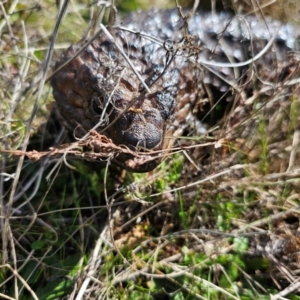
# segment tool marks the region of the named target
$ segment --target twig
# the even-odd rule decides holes
[[[89,270],[84,281],[81,286],[75,299],[75,300],[79,300],[83,299],[84,294],[93,276],[97,271],[97,267],[101,262],[101,257],[99,253],[101,249],[104,236],[108,234],[109,229],[109,225],[106,225],[102,231],[97,241],[92,254],[90,261],[88,265]]]
[[[271,300],[278,300],[282,299],[282,297],[286,296],[291,293],[295,291],[300,289],[300,278],[299,278],[295,280],[297,281],[292,282],[289,286],[277,294],[275,295],[271,295]]]
[[[289,164],[286,172],[287,172],[291,171],[294,165],[296,157],[298,150],[299,143],[300,137],[300,131],[298,130],[297,129],[294,133],[293,137],[292,148],[290,155]]]
[[[109,39],[116,47],[122,55],[133,71],[143,85],[149,94],[151,91],[139,73],[134,66],[131,61],[122,48],[109,32],[103,24],[100,24],[101,29],[102,29],[105,34]]]

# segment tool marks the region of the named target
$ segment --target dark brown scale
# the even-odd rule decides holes
[[[288,51],[297,47],[295,38],[298,34],[293,27],[269,20],[267,24],[254,18],[246,18],[250,31],[243,19],[234,19],[226,29],[226,25],[234,18],[226,14],[215,16],[199,13],[189,21],[189,39],[183,35],[182,22],[176,10],[168,11],[153,10],[145,13],[134,13],[122,21],[122,26],[160,39],[162,43],[154,42],[137,34],[115,29],[110,31],[119,45],[123,46],[125,52],[152,92],[148,93],[129,65],[105,34],[100,35],[82,54],[57,73],[51,80],[58,113],[65,127],[77,137],[82,136],[97,125],[97,131],[109,137],[116,145],[124,145],[131,149],[156,150],[168,149],[172,147],[176,136],[181,135],[196,102],[206,96],[206,85],[223,93],[230,88],[229,83],[249,91],[253,91],[253,79],[247,88],[241,85],[253,76],[249,72],[249,66],[237,68],[230,68],[226,66],[208,66],[214,73],[207,70],[202,60],[228,63],[244,61],[254,56],[262,50],[276,32],[277,36],[270,50],[253,64],[251,69],[259,75],[259,81],[277,83],[280,75],[285,76],[290,62],[287,57]],[[130,156],[121,155],[116,158],[124,168],[138,172],[145,172],[155,168],[163,157],[134,167],[128,163]],[[56,64],[55,70],[81,49],[85,41],[69,47]],[[177,48],[177,55],[170,61]],[[107,125],[118,119],[111,127]],[[172,41],[174,47],[170,47]]]

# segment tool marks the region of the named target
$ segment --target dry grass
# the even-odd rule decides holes
[[[248,96],[242,104],[234,106],[229,115],[201,140],[197,137],[185,141],[184,147],[179,148],[154,171],[143,174],[130,174],[110,165],[110,151],[128,151],[92,135],[83,145],[79,142],[60,146],[65,134],[63,129],[53,123],[41,125],[47,120],[53,99],[47,80],[58,54],[71,43],[82,38],[94,21],[101,18],[101,6],[91,5],[89,1],[72,1],[64,8],[65,1],[58,7],[51,1],[19,1],[0,2],[0,61],[1,141],[0,213],[1,243],[0,296],[5,299],[253,299],[299,299],[299,197],[300,193],[299,128],[299,77],[296,56],[290,76],[273,90]],[[96,165],[85,160],[70,160],[71,156],[82,156],[82,146],[100,147],[103,164]],[[91,162],[96,157],[85,152]],[[48,142],[53,148],[48,152]]]

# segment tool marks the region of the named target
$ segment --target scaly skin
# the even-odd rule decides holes
[[[81,55],[74,59],[54,76],[51,81],[58,114],[65,127],[79,137],[83,135],[96,126],[97,131],[111,139],[117,145],[124,145],[133,150],[142,150],[151,158],[151,150],[171,149],[177,135],[181,134],[196,102],[206,97],[207,86],[225,93],[233,85],[233,92],[238,94],[242,92],[253,93],[253,86],[261,88],[261,82],[275,83],[287,76],[290,63],[287,52],[296,48],[296,30],[291,26],[268,20],[267,24],[252,17],[244,19],[236,17],[227,28],[227,24],[234,18],[226,13],[216,16],[200,13],[191,18],[188,28],[189,37],[176,10],[168,11],[159,11],[155,10],[144,13],[136,13],[129,16],[124,20],[115,22],[130,30],[144,33],[148,36],[158,38],[160,42],[154,41],[139,34],[117,29],[109,29],[115,40],[123,49],[151,91],[146,91],[143,85],[119,51],[103,32]],[[276,33],[276,37],[270,50],[249,67],[231,68],[224,66],[209,66],[210,71],[202,64],[201,60],[229,63],[244,61],[254,56],[265,47],[268,42]],[[163,156],[140,165],[130,164],[132,157],[128,155],[120,155],[115,160],[125,168],[137,172],[144,172],[154,169],[160,162]],[[81,41],[77,44],[70,46],[55,65],[55,70],[81,49],[85,41]],[[173,58],[176,49],[178,50]]]

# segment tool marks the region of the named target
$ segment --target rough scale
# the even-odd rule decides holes
[[[270,20],[259,20],[255,17],[235,17],[226,13],[214,16],[199,12],[188,21],[188,32],[177,10],[165,11],[153,10],[146,12],[133,13],[123,20],[117,20],[116,24],[128,29],[107,28],[115,40],[123,49],[150,90],[149,93],[112,41],[103,33],[77,57],[55,75],[51,81],[58,114],[65,127],[77,137],[81,137],[93,128],[110,138],[117,145],[123,145],[132,150],[139,150],[151,157],[151,151],[172,148],[177,136],[181,135],[196,103],[207,97],[210,91],[210,97],[215,97],[215,91],[222,93],[228,92],[228,100],[243,92],[248,95],[265,84],[277,85],[287,76],[292,63],[288,52],[292,49],[297,49],[297,39],[298,33],[293,26]],[[132,164],[132,156],[127,154],[117,156],[114,160],[129,171],[144,172],[155,169],[166,152],[157,158],[141,164]],[[233,63],[242,62],[256,56],[267,45],[270,40],[274,40],[266,54],[247,66],[233,68],[209,65],[203,62]],[[78,51],[86,41],[82,40],[78,44],[70,46],[62,55],[54,69],[58,68]]]

